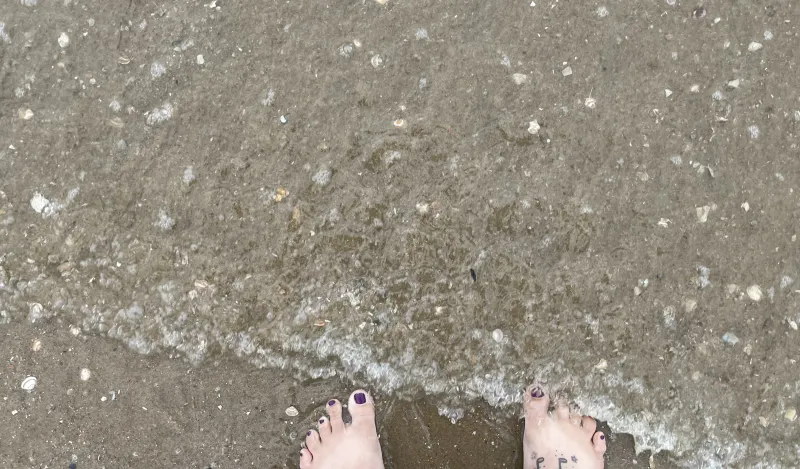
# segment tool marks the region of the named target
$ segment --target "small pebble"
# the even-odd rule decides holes
[[[562,70],[562,74],[564,77],[571,76],[573,72],[570,66],[568,66]]]
[[[760,133],[759,127],[755,125],[750,125],[747,129],[748,134],[751,139],[756,139],[759,137]]]
[[[674,93],[671,90],[667,89],[663,90],[665,91],[665,97],[669,97]]]
[[[710,206],[706,205],[701,207],[696,207],[696,215],[700,223],[704,223],[707,222],[708,217],[710,210]]]
[[[280,123],[282,124],[286,124],[288,121],[288,119],[284,116],[286,115],[281,115],[279,118]]]
[[[735,79],[728,82],[727,85],[729,88],[734,89],[738,88],[740,84],[740,79]]]
[[[184,184],[189,185],[193,183],[195,181],[196,177],[194,173],[193,166],[189,166],[185,168],[182,179]]]
[[[748,51],[753,52],[757,51],[763,48],[763,45],[760,43],[753,41],[755,42],[751,42],[748,46]]]
[[[91,371],[87,368],[82,368],[80,372],[80,379],[83,381],[88,381],[91,377]]]
[[[198,65],[202,65],[205,63],[204,58],[202,54],[198,54],[196,58],[196,62]]]
[[[528,80],[528,76],[524,74],[520,73],[514,73],[512,76],[512,80],[513,80],[515,84],[520,85],[525,84]]]
[[[500,329],[496,329],[492,332],[492,336],[495,341],[499,343],[502,342],[504,337],[504,333]]]
[[[332,174],[331,169],[324,168],[317,171],[312,177],[312,181],[316,184],[322,186],[327,185],[330,181]]]
[[[797,413],[795,408],[794,407],[790,407],[785,411],[784,416],[785,419],[794,422],[797,418]]]
[[[62,32],[58,38],[58,43],[61,48],[67,48],[70,42],[69,36],[64,32]]]
[[[767,41],[772,40],[773,36],[773,33],[769,30],[765,30],[764,33],[764,40]]]
[[[529,122],[529,125],[527,130],[530,134],[534,135],[538,135],[540,128],[541,128],[538,122],[538,120],[534,120]]]
[[[746,288],[746,292],[748,297],[752,300],[757,302],[761,300],[763,297],[762,291],[759,285],[752,285]]]
[[[601,6],[597,8],[596,13],[598,17],[603,18],[607,17],[610,13],[607,7],[603,6]]]
[[[601,359],[594,367],[595,370],[602,372],[606,370],[608,366],[608,363],[606,359]]]
[[[731,332],[727,332],[722,336],[722,340],[726,343],[730,345],[735,345],[739,342],[739,338],[734,334]]]
[[[584,103],[587,108],[594,109],[596,106],[596,99],[590,96],[586,98]]]
[[[32,351],[36,352],[40,351],[42,347],[42,343],[41,340],[37,339],[33,341],[31,348]]]

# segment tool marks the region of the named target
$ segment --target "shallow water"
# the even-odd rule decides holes
[[[396,397],[435,396],[443,415],[458,420],[473,399],[483,399],[504,413],[515,413],[522,388],[534,379],[578,402],[585,411],[636,437],[637,450],[671,450],[685,467],[796,467],[800,462],[800,424],[790,416],[799,403],[796,218],[799,214],[795,75],[784,67],[794,25],[782,21],[791,12],[714,12],[697,19],[691,9],[661,5],[631,11],[609,6],[612,14],[562,4],[508,7],[488,4],[350,5],[331,10],[309,3],[264,6],[248,2],[214,9],[195,5],[131,5],[120,28],[112,7],[50,4],[6,7],[0,13],[10,40],[4,44],[3,94],[34,117],[4,113],[0,167],[0,321],[57,321],[122,341],[143,354],[165,349],[200,365],[223,353],[234,353],[256,365],[294,369],[298,376],[343,376]],[[754,52],[747,45],[767,28],[775,36]],[[70,45],[63,49],[55,39],[69,27]]]

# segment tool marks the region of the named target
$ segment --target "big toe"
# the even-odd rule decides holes
[[[526,417],[533,417],[539,419],[547,418],[549,402],[548,398],[543,388],[537,384],[531,384],[525,391],[523,398],[523,408]]]
[[[362,389],[358,389],[351,394],[348,403],[348,410],[352,418],[352,425],[359,427],[363,426],[370,429],[374,430],[375,426],[375,415],[374,402],[372,398],[367,392]]]
[[[606,438],[603,432],[596,432],[592,438],[592,441],[594,449],[598,454],[603,455],[606,451]]]

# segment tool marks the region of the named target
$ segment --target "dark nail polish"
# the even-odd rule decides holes
[[[354,399],[357,404],[365,404],[366,402],[366,397],[364,393],[357,393],[354,395]]]
[[[310,429],[308,432],[307,430],[307,436],[311,436],[312,433]]]
[[[532,390],[530,395],[534,398],[541,398],[545,395],[543,390],[539,386],[535,386]]]
[[[602,435],[601,433],[600,438],[601,440],[605,440],[605,435]]]
[[[335,405],[336,401],[334,400],[329,400],[328,402],[328,406],[332,406]]]
[[[319,424],[324,424],[325,420],[324,419],[320,419],[319,422]]]

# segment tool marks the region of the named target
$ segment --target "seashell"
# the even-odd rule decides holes
[[[24,379],[21,384],[21,388],[26,391],[30,392],[33,391],[37,384],[37,378],[32,376],[29,376]]]

